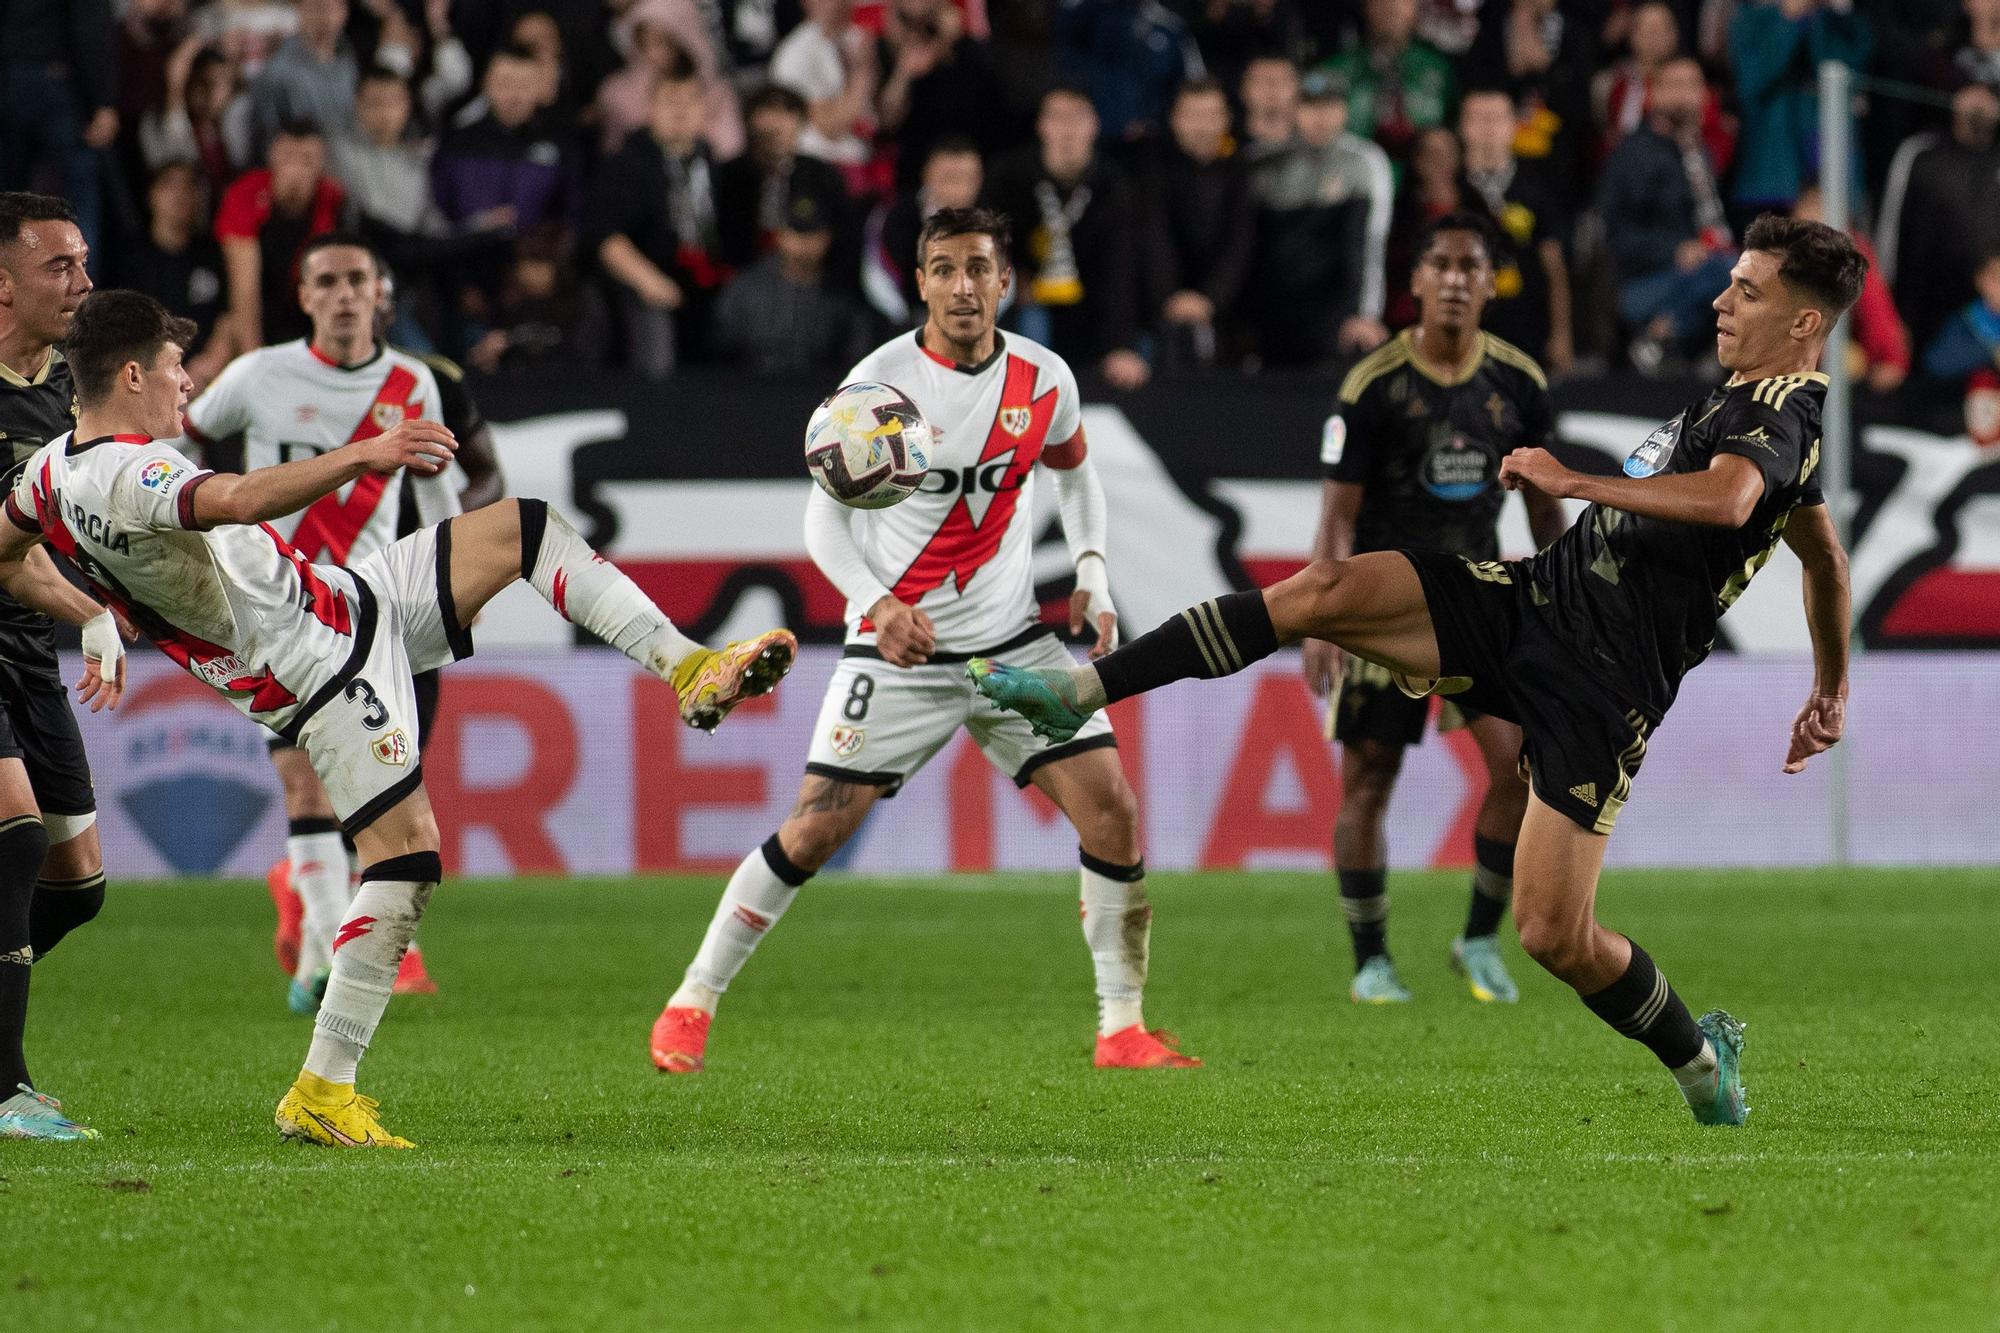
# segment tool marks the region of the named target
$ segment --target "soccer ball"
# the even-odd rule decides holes
[[[904,393],[886,384],[859,381],[840,388],[820,405],[810,420],[805,437],[805,461],[809,472],[824,491],[842,504],[859,509],[880,509],[896,504],[915,491],[929,471],[932,430],[919,408]]]

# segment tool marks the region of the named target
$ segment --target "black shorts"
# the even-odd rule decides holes
[[[36,803],[43,814],[82,815],[93,813],[96,807],[89,766],[73,708],[60,678],[12,663],[0,662],[0,758],[18,758],[24,763]]]
[[[1370,742],[1404,748],[1422,742],[1431,708],[1430,698],[1412,698],[1394,683],[1394,675],[1389,669],[1349,655],[1334,698],[1334,740],[1343,745]],[[1437,721],[1440,733],[1462,727],[1480,714],[1455,699],[1445,699]]]
[[[1405,551],[1422,582],[1438,644],[1442,677],[1470,678],[1470,685],[1452,697],[1475,709],[1518,723],[1524,732],[1522,767],[1541,800],[1590,832],[1608,835],[1626,802],[1655,723],[1615,698],[1534,609],[1525,562],[1473,562],[1454,555]]]
[[[441,670],[414,673],[411,677],[415,696],[419,738],[419,753],[430,736],[439,701]],[[281,750],[300,748],[275,733],[267,740],[267,748],[274,754]]]

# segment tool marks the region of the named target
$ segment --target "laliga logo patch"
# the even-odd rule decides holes
[[[164,490],[175,480],[185,474],[185,469],[166,459],[155,459],[148,462],[142,467],[139,477],[140,486],[154,490]]]
[[[843,760],[850,758],[861,750],[865,742],[865,732],[861,729],[842,724],[834,726],[829,734],[829,741],[835,756]]]
[[[410,746],[406,734],[400,727],[388,734],[378,738],[371,743],[371,750],[377,760],[391,766],[401,767],[407,764],[410,753]]]
[[[1676,446],[1681,428],[1681,419],[1677,418],[1655,429],[1628,458],[1623,465],[1624,474],[1636,478],[1648,478],[1663,471]]]
[[[1032,422],[1032,409],[1028,406],[1002,407],[998,416],[999,425],[1010,435],[1016,438],[1023,437]]]

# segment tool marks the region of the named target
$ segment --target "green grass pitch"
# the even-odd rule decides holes
[[[281,1145],[269,1116],[305,1049],[308,1025],[284,1014],[261,886],[121,887],[102,918],[37,969],[31,1056],[42,1081],[105,1134],[95,1145],[0,1144],[0,1305],[15,1328],[179,1330],[773,1328],[1955,1329],[2000,1327],[2000,988],[1994,984],[2000,901],[1990,872],[1614,873],[1602,893],[1604,918],[1643,940],[1695,1008],[1726,1005],[1748,1021],[1749,1127],[1700,1130],[1649,1054],[1613,1035],[1509,945],[1524,999],[1513,1009],[1476,1006],[1443,965],[1465,895],[1459,875],[1398,875],[1391,942],[1418,1004],[1362,1011],[1344,1001],[1348,951],[1328,882],[1305,874],[1158,876],[1149,1020],[1177,1029],[1204,1070],[1100,1073],[1089,1066],[1092,1000],[1070,876],[814,884],[724,1002],[703,1076],[668,1080],[647,1062],[646,1032],[713,909],[717,880],[446,885],[422,934],[443,994],[394,1002],[362,1077],[416,1153],[346,1154]]]

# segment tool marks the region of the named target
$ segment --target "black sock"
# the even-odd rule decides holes
[[[1357,970],[1374,957],[1387,955],[1386,936],[1388,909],[1386,890],[1386,869],[1359,871],[1343,870],[1337,871],[1342,906],[1351,936]]]
[[[18,1085],[31,1083],[25,1059],[24,1042],[31,967],[35,954],[31,941],[30,916],[35,886],[48,845],[45,827],[36,815],[18,815],[0,823],[0,1102],[14,1096]]]
[[[1680,998],[1641,947],[1631,941],[1631,959],[1625,972],[1606,989],[1581,998],[1590,1010],[1623,1035],[1644,1043],[1670,1071],[1684,1066],[1699,1056],[1706,1039]]]
[[[1515,844],[1475,835],[1475,869],[1467,919],[1463,934],[1467,939],[1495,935],[1511,899]]]
[[[32,901],[30,920],[30,936],[35,959],[42,960],[69,932],[97,917],[105,899],[105,877],[101,869],[89,875],[67,880],[44,879],[37,884]]]
[[[1190,608],[1101,659],[1095,666],[1109,703],[1188,678],[1214,678],[1232,674],[1273,653],[1279,644],[1261,591],[1233,593]]]

